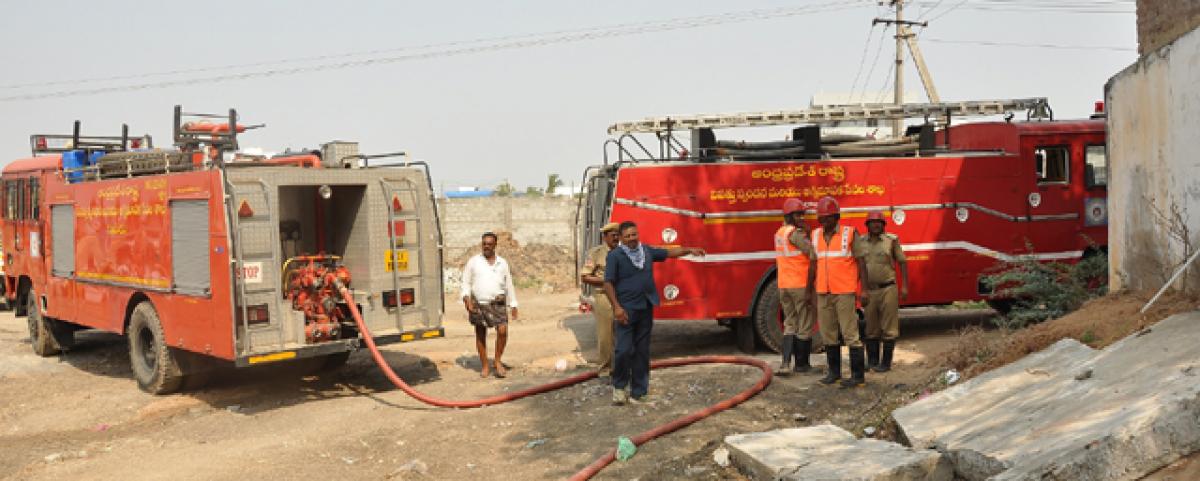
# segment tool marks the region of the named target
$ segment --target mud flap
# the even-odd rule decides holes
[[[739,350],[748,354],[753,354],[756,350],[756,337],[755,326],[752,318],[739,318],[734,320],[734,328],[736,339],[736,345]]]

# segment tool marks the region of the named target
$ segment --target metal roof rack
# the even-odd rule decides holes
[[[112,152],[122,152],[130,149],[147,148],[152,148],[152,138],[148,134],[140,137],[130,138],[128,126],[123,123],[120,136],[87,136],[81,135],[81,121],[77,120],[74,123],[72,134],[34,134],[30,136],[30,147],[34,156],[51,153],[60,153],[77,150]]]

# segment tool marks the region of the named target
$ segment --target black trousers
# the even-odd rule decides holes
[[[636,310],[626,309],[628,323],[624,325],[614,320],[615,340],[615,348],[612,373],[613,388],[620,389],[630,386],[630,396],[641,397],[648,393],[650,366],[650,341],[653,324],[653,308]]]

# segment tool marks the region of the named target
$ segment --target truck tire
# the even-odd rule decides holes
[[[41,312],[37,304],[37,295],[31,288],[26,295],[26,304],[27,320],[30,336],[30,340],[34,353],[41,357],[48,357],[58,354],[61,350],[55,340],[50,321]]]
[[[754,320],[757,334],[763,345],[775,352],[781,352],[781,347],[783,332],[783,320],[779,297],[779,293],[776,281],[773,280],[765,285],[756,304]],[[818,353],[823,352],[823,342],[818,329],[819,325],[814,320],[813,329],[809,336],[812,341],[812,353]]]
[[[183,374],[177,358],[168,345],[164,335],[159,317],[151,302],[143,301],[135,307],[132,313],[127,334],[133,376],[142,390],[154,394],[167,394],[177,391],[183,382]]]
[[[780,299],[776,281],[771,279],[763,288],[759,295],[756,305],[753,319],[757,335],[764,346],[774,352],[780,353],[783,333],[783,323]]]

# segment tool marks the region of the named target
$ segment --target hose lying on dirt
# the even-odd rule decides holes
[[[475,400],[459,401],[446,400],[426,395],[414,389],[394,373],[378,349],[371,334],[356,307],[355,301],[348,290],[338,282],[337,289],[345,301],[373,358],[388,379],[398,388],[410,396],[424,403],[439,407],[472,408],[498,404],[558,389],[583,382],[596,377],[596,372],[590,372],[510,393]],[[740,364],[759,368],[763,374],[757,383],[734,396],[700,410],[685,415],[641,433],[631,438],[634,444],[639,446],[653,439],[680,429],[706,417],[742,403],[767,387],[772,379],[772,370],[765,361],[737,356],[695,356],[696,357],[666,359],[652,362],[651,369],[666,368],[705,363]],[[613,449],[572,476],[570,480],[588,480],[615,459],[617,449]]]

